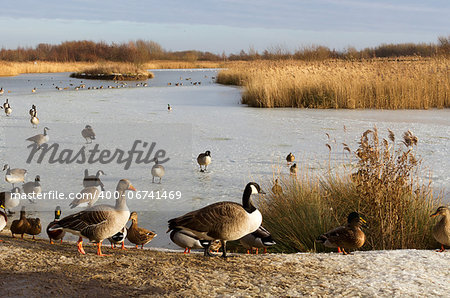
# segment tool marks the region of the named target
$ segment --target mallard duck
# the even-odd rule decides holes
[[[359,213],[355,212],[351,212],[348,216],[347,225],[336,228],[326,233],[319,236],[315,241],[321,243],[328,247],[335,248],[337,247],[339,253],[348,254],[344,249],[356,249],[362,247],[365,242],[366,237],[364,233],[361,229],[361,226],[366,224],[366,221],[361,217]]]
[[[218,251],[221,246],[220,241],[216,240],[212,245],[210,240],[202,240],[198,238],[195,234],[189,231],[185,230],[178,229],[174,229],[170,234],[170,239],[176,244],[182,248],[184,248],[184,254],[190,253],[191,249],[204,249],[210,245],[210,250]]]
[[[445,250],[444,245],[449,246],[450,246],[450,211],[448,207],[444,206],[441,206],[436,210],[437,211],[430,216],[433,217],[440,215],[442,217],[441,218],[436,224],[433,228],[432,232],[435,239],[441,244],[441,248],[438,252],[442,252]]]
[[[106,175],[102,170],[98,170],[95,176],[93,175],[89,175],[88,170],[89,169],[85,169],[83,181],[83,185],[84,187],[97,186],[101,186],[101,190],[104,191],[104,185],[101,180],[100,177],[102,175]]]
[[[32,202],[34,202],[30,199],[34,199],[36,195],[42,192],[42,190],[40,182],[40,176],[36,174],[35,181],[25,183],[22,185],[23,193],[27,195],[29,201]]]
[[[63,218],[55,224],[56,225],[48,230],[52,231],[62,229],[79,236],[77,244],[78,251],[82,254],[85,254],[82,244],[82,237],[86,237],[91,241],[97,243],[97,255],[102,256],[104,255],[101,250],[102,241],[112,236],[122,229],[125,226],[129,219],[130,213],[126,203],[126,198],[125,191],[128,190],[136,191],[136,190],[128,179],[123,179],[118,182],[116,189],[118,196],[116,200],[115,206],[105,205],[97,205],[82,211]]]
[[[8,220],[7,217],[6,210],[4,205],[0,204],[0,232],[4,229],[6,225]],[[0,240],[1,243],[4,240]]]
[[[11,225],[10,229],[13,239],[15,234],[21,234],[21,238],[23,238],[24,234],[28,234],[33,236],[33,240],[35,240],[35,235],[39,234],[41,232],[41,228],[40,219],[38,218],[27,218],[26,215],[25,207],[23,205],[20,212],[20,216],[19,220],[14,220]]]
[[[86,187],[79,192],[69,205],[71,209],[78,207],[92,207],[98,199],[101,192],[101,186],[89,186],[91,187]]]
[[[87,144],[92,143],[92,140],[95,140],[95,133],[93,129],[90,125],[86,125],[84,129],[81,132],[82,137],[85,138]]]
[[[11,209],[12,209],[16,207],[20,204],[21,197],[20,196],[20,188],[16,187],[14,187],[11,191],[1,192],[0,195],[0,204],[3,205],[12,215]]]
[[[240,239],[240,244],[246,248],[247,248],[247,253],[250,253],[249,249],[253,254],[253,248],[257,249],[256,250],[256,254],[258,254],[258,249],[260,248],[264,248],[264,253],[267,253],[267,247],[275,245],[276,243],[272,238],[269,232],[262,226],[260,226],[256,231],[245,236]]]
[[[25,139],[28,141],[30,141],[36,144],[39,149],[43,144],[48,142],[49,140],[49,136],[47,133],[48,130],[51,130],[47,127],[44,127],[44,130],[43,134],[38,134],[29,138]]]
[[[211,162],[211,155],[210,151],[205,151],[205,153],[198,154],[197,161],[200,167],[200,172],[205,172],[207,168],[207,167]],[[202,166],[204,166],[204,169],[202,169]]]
[[[47,227],[46,230],[48,236],[50,240],[50,244],[53,244],[53,240],[60,240],[61,244],[63,241],[63,239],[65,235],[65,231],[60,229],[56,230],[50,231],[51,228],[55,226],[60,219],[61,213],[60,205],[55,208],[55,212],[54,221],[50,222]]]
[[[11,170],[8,164],[5,164],[3,168],[3,172],[4,171],[6,170],[5,179],[5,181],[12,184],[13,188],[15,187],[14,183],[24,182],[27,172],[27,170],[23,169],[16,168]]]
[[[277,195],[278,194],[282,194],[283,192],[282,187],[279,185],[278,180],[279,179],[275,179],[274,185],[273,185],[272,189],[272,193]]]
[[[297,175],[298,171],[298,167],[296,163],[294,163],[290,168],[290,175],[298,176]]]
[[[127,230],[127,234],[126,238],[138,248],[138,245],[141,245],[141,249],[143,249],[143,246],[148,243],[155,237],[157,236],[157,234],[144,228],[138,227],[138,216],[136,212],[132,212],[129,219],[132,220],[132,225]]]
[[[155,164],[152,168],[151,170],[152,178],[152,183],[154,183],[154,178],[157,177],[159,178],[159,183],[161,183],[162,178],[165,174],[165,169],[163,165],[158,164],[158,159],[155,158]]]
[[[108,238],[109,241],[111,245],[112,250],[113,249],[115,248],[117,244],[121,244],[121,248],[122,250],[126,250],[126,249],[124,245],[124,241],[127,235],[127,230],[125,226],[124,228],[112,236]]]
[[[295,157],[291,152],[287,155],[286,160],[288,164],[289,164],[293,162],[294,162],[295,158]]]
[[[222,257],[226,259],[226,242],[239,239],[248,234],[256,231],[261,224],[262,220],[262,216],[259,210],[255,208],[251,200],[251,194],[264,194],[259,185],[254,182],[250,182],[245,187],[242,199],[242,205],[237,203],[228,201],[215,203],[198,210],[193,211],[179,217],[169,220],[169,231],[176,229],[188,230],[195,234],[199,239],[210,240],[220,240],[222,245],[223,252]],[[205,256],[211,256],[210,251],[210,247],[206,247],[204,253]]]

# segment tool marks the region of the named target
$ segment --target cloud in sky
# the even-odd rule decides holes
[[[228,51],[253,45],[257,48],[284,43],[289,48],[305,44],[317,43],[339,48],[351,44],[358,47],[370,46],[383,42],[403,42],[436,41],[437,36],[449,34],[450,22],[450,5],[448,1],[400,1],[312,0],[293,1],[242,0],[158,1],[137,1],[133,0],[121,1],[90,0],[62,1],[48,0],[42,1],[24,0],[3,2],[0,23],[7,23],[8,27],[2,29],[3,40],[0,45],[7,47],[13,47],[19,45],[33,45],[39,42],[57,42],[76,39],[87,39],[111,41],[124,41],[137,38],[152,39],[161,43],[163,47],[177,49],[193,48],[217,51],[221,48]],[[220,44],[225,43],[227,47],[216,47],[214,43]]]

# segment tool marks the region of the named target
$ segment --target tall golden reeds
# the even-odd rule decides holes
[[[377,128],[362,133],[357,151],[352,151],[357,159],[352,165],[353,173],[330,171],[323,175],[314,175],[307,171],[300,171],[301,175],[297,178],[283,176],[279,177],[283,188],[283,193],[271,193],[260,202],[259,207],[263,215],[263,224],[272,234],[278,245],[272,249],[285,252],[308,251],[322,251],[327,249],[315,243],[316,237],[332,228],[345,223],[347,215],[354,210],[364,215],[368,223],[368,228],[364,229],[368,240],[362,249],[388,249],[415,248],[419,249],[432,248],[435,244],[431,232],[433,224],[429,216],[439,203],[440,197],[434,196],[430,183],[423,183],[420,179],[420,160],[414,152],[418,139],[409,131],[405,133],[401,142],[396,142],[395,135],[390,131],[387,139],[380,139]]]
[[[224,84],[240,85],[244,87],[242,98],[242,103],[254,107],[336,108],[357,109],[373,108],[378,109],[415,109],[446,108],[450,107],[450,82],[449,59],[430,59],[393,60],[381,59],[354,61],[332,60],[311,62],[293,61],[261,61],[246,63],[233,64],[219,73],[217,81]]]

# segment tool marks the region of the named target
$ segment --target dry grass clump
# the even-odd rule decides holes
[[[79,72],[73,73],[72,72],[71,77],[80,78],[91,79],[114,80],[145,80],[153,78],[154,74],[146,70],[139,66],[133,64],[123,63],[118,64],[116,63],[111,63],[107,64],[97,65],[96,66],[88,68]]]
[[[255,107],[341,108],[412,109],[445,108],[450,107],[450,90],[449,59],[422,59],[394,61],[379,59],[360,61],[328,60],[320,62],[292,61],[259,61],[251,63],[231,65],[228,69],[220,71],[217,82],[225,84],[243,85],[245,91],[242,96],[242,103]]]
[[[43,62],[39,61],[35,62],[18,62],[0,61],[0,76],[13,76],[25,73],[45,73],[68,72],[79,71],[93,65],[92,63],[82,62],[70,63],[48,62]]]
[[[337,226],[345,223],[348,214],[353,211],[359,211],[368,221],[368,228],[364,229],[368,240],[362,249],[389,249],[412,248],[422,249],[431,248],[435,245],[431,232],[432,222],[429,216],[439,203],[440,197],[434,197],[430,183],[422,183],[419,178],[420,160],[416,157],[415,149],[418,139],[410,132],[405,132],[402,143],[396,143],[394,134],[390,131],[388,139],[379,140],[377,128],[363,132],[360,140],[359,147],[354,153],[357,161],[354,165],[356,169],[353,173],[341,172],[337,173],[330,171],[322,177],[305,172],[300,178],[280,177],[284,190],[282,194],[270,194],[258,205],[263,214],[264,225],[272,234],[277,244],[273,249],[284,252],[307,251],[322,251],[327,249],[320,245],[316,245],[314,241],[319,235]]]

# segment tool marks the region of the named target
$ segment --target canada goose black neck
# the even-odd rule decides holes
[[[246,187],[243,194],[242,205],[243,203],[243,208],[249,213],[251,213],[257,210],[253,204],[251,200],[252,189],[251,185],[253,185],[249,183]]]

